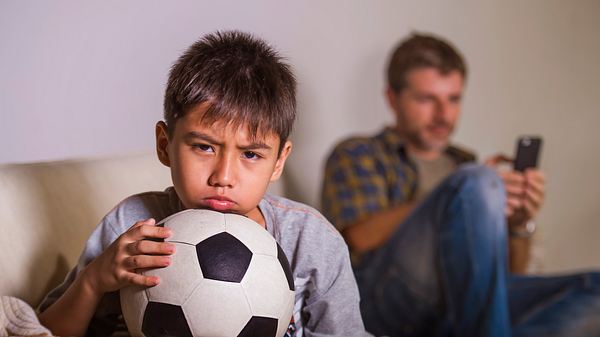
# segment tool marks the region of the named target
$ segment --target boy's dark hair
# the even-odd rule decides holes
[[[291,131],[296,113],[296,81],[291,69],[273,49],[263,41],[249,34],[237,31],[224,31],[206,35],[189,47],[171,68],[164,99],[164,117],[167,125],[169,137],[172,137],[176,121],[197,105],[204,103],[208,105],[208,109],[203,116],[203,123],[212,123],[216,121],[226,121],[236,126],[247,125],[253,138],[260,132],[265,133],[272,132],[279,136],[281,150]]]
[[[400,92],[407,84],[407,76],[410,71],[415,69],[432,67],[437,69],[441,73],[445,75],[453,71],[458,71],[466,80],[467,68],[464,59],[456,49],[448,42],[438,37],[432,35],[428,35],[413,33],[410,37],[402,41],[391,55],[387,72],[388,85],[396,92]]]

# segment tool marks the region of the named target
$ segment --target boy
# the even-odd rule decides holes
[[[159,160],[171,170],[173,186],[162,192],[148,192],[128,197],[106,215],[89,239],[77,265],[69,274],[63,284],[49,294],[42,304],[40,319],[54,334],[65,336],[104,336],[112,334],[121,320],[118,289],[133,284],[151,287],[161,282],[157,278],[136,274],[137,269],[168,266],[175,249],[170,243],[143,239],[170,237],[170,229],[153,226],[156,222],[183,209],[202,208],[245,215],[265,228],[281,245],[292,266],[296,291],[294,318],[289,334],[297,336],[367,336],[360,316],[358,294],[344,241],[332,226],[314,209],[285,199],[264,194],[269,183],[279,178],[292,147],[288,139],[295,117],[295,79],[289,67],[269,46],[247,34],[234,31],[207,35],[193,45],[180,57],[171,70],[165,95],[164,108],[165,120],[156,124],[156,141]]]

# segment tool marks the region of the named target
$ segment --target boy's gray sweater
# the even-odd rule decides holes
[[[359,296],[353,273],[351,269],[347,246],[339,233],[317,210],[300,203],[266,194],[258,205],[265,219],[267,229],[283,249],[290,263],[294,277],[295,293],[294,319],[297,331],[291,336],[370,336],[364,329],[359,309]],[[114,241],[137,221],[153,217],[157,222],[184,209],[172,186],[163,192],[148,192],[132,196],[119,203],[112,211],[107,214],[89,238],[77,265],[69,274],[63,283],[49,294],[39,307],[42,311],[59,297],[73,281],[78,273],[93,259],[99,255]],[[105,294],[88,329],[88,335],[109,335],[119,324],[121,311],[118,292]]]

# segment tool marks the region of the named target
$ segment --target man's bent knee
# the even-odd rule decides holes
[[[499,207],[503,210],[506,196],[503,182],[496,172],[492,169],[483,165],[469,164],[460,167],[449,179],[450,184],[457,189],[457,192],[464,192],[464,190],[485,201],[493,208]]]

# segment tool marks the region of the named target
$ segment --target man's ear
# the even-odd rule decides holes
[[[270,180],[271,182],[275,181],[279,179],[283,171],[285,164],[286,161],[292,149],[292,142],[288,140],[285,143],[277,160]]]
[[[159,121],[156,125],[155,131],[156,137],[156,149],[158,158],[163,165],[170,167],[170,160],[168,151],[169,139],[168,135],[167,126],[164,121]]]
[[[387,100],[388,103],[392,110],[396,113],[397,109],[397,105],[398,105],[397,101],[398,97],[398,93],[388,86],[385,92],[385,93]]]

